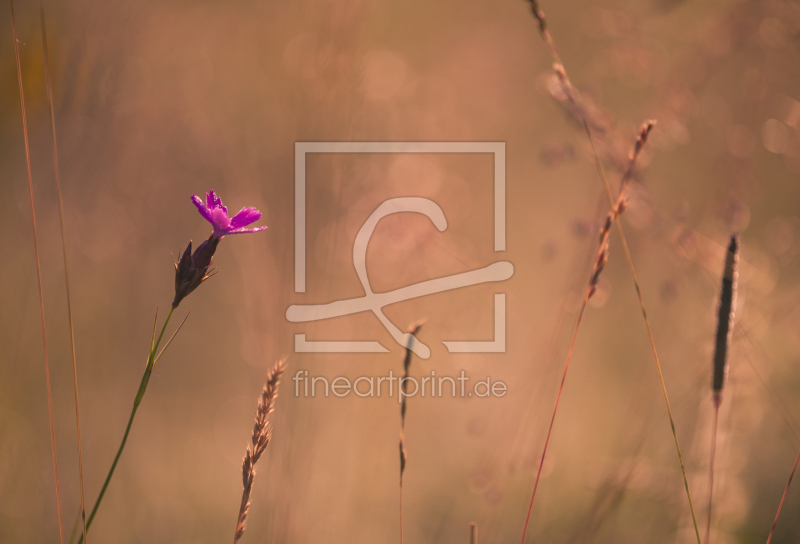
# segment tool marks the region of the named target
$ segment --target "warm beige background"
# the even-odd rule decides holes
[[[350,257],[353,235],[378,203],[392,195],[428,196],[445,208],[450,228],[440,235],[423,217],[394,217],[381,222],[367,256],[373,287],[380,291],[509,259],[516,275],[502,286],[508,297],[508,352],[501,355],[448,355],[440,340],[490,337],[492,285],[397,304],[386,312],[399,326],[427,316],[421,337],[434,351],[432,359],[412,362],[412,373],[490,375],[509,384],[505,399],[411,399],[407,418],[406,542],[467,542],[469,521],[478,521],[482,543],[512,542],[519,538],[570,334],[596,247],[595,233],[605,209],[585,137],[546,91],[550,60],[525,1],[108,2],[77,0],[47,4],[75,316],[88,501],[93,502],[121,437],[145,359],[154,310],[170,304],[173,280],[170,253],[209,232],[188,197],[214,187],[233,211],[250,204],[263,210],[267,232],[224,239],[214,261],[220,273],[181,304],[193,313],[152,379],[120,465],[90,535],[91,543],[194,543],[231,541],[241,490],[239,465],[266,370],[280,355],[289,354],[291,369],[332,376],[400,372],[402,352],[370,314],[300,327],[284,321],[287,306],[361,295]],[[704,522],[711,410],[710,363],[723,244],[733,228],[742,231],[741,297],[717,452],[715,543],[764,542],[800,441],[799,312],[800,72],[798,68],[800,9],[794,1],[562,1],[543,3],[573,82],[609,111],[622,154],[644,118],[659,118],[624,220],[660,352],[700,522]],[[692,542],[690,518],[652,357],[618,238],[612,234],[610,262],[583,324],[533,515],[530,542]],[[275,437],[259,467],[246,542],[350,544],[398,541],[398,404],[392,399],[301,399],[284,386],[274,417]],[[31,227],[8,6],[0,8],[0,198],[0,542],[56,542],[57,532]],[[65,523],[70,528],[78,509],[77,454],[62,265],[37,2],[17,2],[41,243]],[[293,293],[293,142],[317,140],[483,140],[507,142],[508,252],[491,252],[491,162],[487,156],[315,157],[309,160],[309,290],[303,297]],[[316,339],[377,339],[392,349],[392,355],[293,355],[294,332]],[[800,539],[799,486],[791,491],[774,543]]]

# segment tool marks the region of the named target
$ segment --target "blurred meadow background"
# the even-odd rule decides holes
[[[259,465],[245,542],[365,543],[398,541],[398,403],[396,398],[295,398],[290,377],[300,369],[322,377],[400,374],[403,352],[371,313],[303,325],[286,322],[285,308],[363,295],[351,262],[354,235],[379,203],[393,196],[424,196],[439,203],[449,222],[442,234],[418,214],[385,218],[374,233],[367,259],[373,289],[383,291],[508,260],[516,267],[511,280],[405,301],[385,309],[399,328],[425,316],[420,338],[434,351],[430,360],[413,359],[411,374],[458,375],[505,381],[509,394],[495,399],[410,398],[406,423],[405,538],[412,543],[467,543],[469,521],[476,521],[484,544],[519,540],[561,372],[607,207],[585,134],[553,86],[550,57],[526,2],[345,0],[72,2],[46,3],[76,336],[87,509],[93,504],[124,430],[144,364],[155,308],[164,316],[174,294],[171,252],[207,238],[209,229],[188,198],[214,188],[233,213],[244,205],[260,208],[267,232],[225,239],[213,260],[219,273],[183,302],[175,317],[191,310],[187,323],[155,370],[122,459],[89,535],[90,542],[201,544],[231,539],[241,494],[241,463],[265,373],[281,355],[290,357],[274,416],[274,437]],[[732,231],[742,233],[739,299],[716,457],[714,544],[765,542],[800,443],[800,2],[784,0],[560,0],[541,3],[572,81],[598,108],[600,152],[614,185],[642,120],[658,119],[629,190],[630,204],[623,218],[661,359],[699,522],[704,526],[712,416],[711,361],[724,248]],[[574,543],[694,542],[694,533],[652,354],[617,234],[611,233],[610,258],[582,325],[529,528],[527,542]],[[58,538],[32,233],[10,11],[0,8],[0,251],[0,543],[53,543]],[[18,0],[16,8],[38,218],[64,521],[68,533],[80,508],[70,347],[38,3]],[[319,155],[308,158],[307,222],[308,290],[294,294],[294,142],[299,141],[504,141],[507,154],[507,252],[493,252],[491,155]],[[493,292],[507,296],[507,351],[500,354],[449,354],[441,340],[491,339]],[[296,332],[315,340],[378,340],[390,354],[294,354]],[[800,540],[800,483],[790,491],[773,542]]]

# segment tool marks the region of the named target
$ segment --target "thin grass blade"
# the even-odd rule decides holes
[[[64,544],[64,535],[58,471],[57,456],[49,363],[44,308],[42,279],[34,198],[30,152],[28,136],[26,111],[24,97],[23,83],[16,24],[13,0],[10,0],[10,5],[16,64],[19,88],[27,169],[28,182],[30,197],[32,224],[37,275],[41,326],[45,366],[45,371],[51,446],[55,485],[59,535],[61,544]]]
[[[790,487],[794,475],[797,467],[800,460],[800,452],[798,452],[795,462],[785,489],[780,502],[772,527],[767,540],[765,544],[770,544],[784,503]]]
[[[149,351],[148,359],[153,356],[152,355],[154,347],[155,337],[157,328],[158,316],[158,308],[156,308],[154,323]]]
[[[178,327],[168,340],[157,356],[155,358],[152,365],[155,366],[158,361],[172,342],[188,318],[190,313],[189,311]]]
[[[61,183],[52,86],[44,5],[40,6],[45,78],[50,116],[53,146],[53,159],[59,209],[66,294],[67,310],[69,325],[75,404],[77,441],[78,445],[78,455],[81,515],[84,539],[87,543],[86,534],[85,499],[83,465],[82,446],[76,352],[69,276],[68,267],[65,219],[62,187]]]
[[[616,205],[589,125],[575,99],[575,91],[568,77],[553,39],[548,29],[544,12],[540,9],[538,0],[527,0],[530,5],[533,15],[538,22],[540,34],[550,50],[554,63],[554,69],[565,93],[579,115],[591,146],[595,164],[600,177],[610,205],[614,209]],[[661,367],[650,324],[630,252],[618,214],[613,221],[618,232],[632,278],[646,327],[649,340],[655,362],[675,444],[696,537],[697,543],[701,544],[700,536],[682,455]],[[623,179],[622,188],[627,179],[644,141],[637,141],[637,145],[629,160],[629,166]]]

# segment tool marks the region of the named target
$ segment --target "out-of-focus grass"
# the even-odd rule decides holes
[[[301,326],[285,322],[288,304],[322,302],[361,294],[350,259],[354,234],[378,202],[390,196],[427,196],[443,207],[450,226],[437,234],[424,218],[399,218],[380,223],[367,257],[376,291],[483,266],[497,259],[491,247],[491,160],[484,157],[311,157],[308,162],[308,293],[293,294],[294,141],[501,140],[507,144],[507,258],[516,274],[501,287],[507,294],[507,353],[494,355],[449,355],[440,340],[489,337],[492,327],[491,299],[498,286],[481,286],[398,304],[385,310],[398,326],[428,316],[422,338],[434,352],[411,373],[490,375],[510,386],[502,400],[415,398],[408,410],[405,526],[408,542],[467,541],[469,521],[478,521],[482,543],[518,539],[563,357],[572,320],[596,244],[599,188],[584,140],[541,86],[550,64],[524,2],[362,2],[298,3],[76,2],[48,7],[79,363],[87,501],[94,500],[121,436],[146,356],[152,311],[172,301],[171,251],[208,235],[188,196],[214,187],[234,210],[245,204],[264,210],[268,233],[222,246],[214,261],[221,272],[188,300],[193,316],[159,365],[92,533],[95,541],[200,543],[228,539],[241,495],[240,458],[252,424],[252,402],[272,361],[289,352],[292,368],[326,376],[400,373],[402,354],[371,314]],[[719,266],[730,229],[743,233],[739,330],[752,327],[749,339],[734,333],[728,399],[720,412],[714,542],[758,542],[765,538],[799,445],[772,398],[745,360],[748,356],[798,417],[798,294],[798,134],[797,17],[780,2],[649,3],[569,1],[543,4],[574,83],[609,110],[629,143],[643,118],[658,117],[644,171],[624,218],[660,353],[694,494],[704,496],[711,420],[710,373]],[[620,247],[612,238],[610,263],[583,325],[532,520],[532,536],[536,541],[572,542],[608,481],[630,462],[637,466],[616,509],[609,510],[592,536],[593,542],[669,542],[692,535],[647,339]],[[275,437],[261,462],[246,539],[291,542],[370,542],[397,538],[397,399],[296,399],[287,386],[274,413]],[[11,40],[0,43],[0,157],[3,167],[0,219],[4,264],[0,272],[0,541],[52,542],[56,531],[47,427],[21,136]],[[67,524],[79,507],[69,343],[36,5],[18,6],[52,350],[54,397]],[[391,355],[292,355],[298,331],[313,339],[377,339],[392,349]],[[786,514],[773,542],[791,542],[800,530],[797,520]],[[797,510],[800,495],[790,492],[784,514]]]

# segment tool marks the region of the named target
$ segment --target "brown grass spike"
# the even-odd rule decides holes
[[[675,445],[680,467],[697,541],[700,544],[699,531],[690,492],[684,464],[666,387],[651,327],[649,321],[630,252],[621,223],[617,217],[615,223],[631,274],[648,336],[656,367]],[[613,202],[609,185],[590,132],[588,126],[584,123],[592,148],[596,165],[605,189],[609,202]]]
[[[86,535],[86,526],[82,448],[79,402],[76,355],[74,335],[74,326],[71,305],[70,287],[67,257],[63,196],[60,175],[54,111],[54,104],[49,63],[49,54],[44,7],[40,6],[46,87],[49,106],[53,143],[53,155],[55,176],[59,208],[66,292],[67,307],[70,335],[76,419],[76,426],[78,446],[78,456],[81,506],[81,517],[84,537],[84,541],[88,543]]]
[[[13,1],[10,0],[10,4],[16,63],[19,87],[25,148],[32,220],[35,257],[36,261],[40,314],[45,367],[51,445],[55,484],[58,522],[60,541],[63,544],[64,540],[58,472],[51,385],[47,344],[42,281],[34,199],[26,114],[21,67]]]
[[[630,252],[621,222],[617,216],[614,222],[619,235],[633,281],[647,331],[649,341],[654,358],[675,444],[696,537],[697,543],[701,544],[697,522],[682,456],[664,379],[654,339]],[[537,0],[527,0],[531,5],[532,11],[539,24],[541,35],[550,48],[554,61],[554,69],[562,85],[565,95],[579,116],[590,143],[596,167],[611,207],[616,205],[588,123],[575,97],[574,90],[559,56],[552,38],[547,27],[545,16],[539,7]],[[644,137],[641,142],[637,144],[629,158],[629,166],[625,173],[623,180],[627,178],[650,129],[643,131]]]
[[[727,249],[722,282],[718,312],[718,325],[716,333],[714,358],[713,363],[713,371],[712,388],[715,406],[720,404],[728,370],[728,353],[733,331],[736,301],[738,274],[738,261],[739,239],[737,234],[731,236],[729,247]]]
[[[274,409],[274,404],[277,397],[280,378],[286,367],[286,360],[282,359],[268,372],[265,385],[259,398],[251,441],[253,445],[247,447],[242,466],[243,491],[234,539],[234,544],[238,542],[245,531],[257,463],[272,438],[272,425],[268,418]]]
[[[724,387],[728,370],[728,356],[733,330],[735,311],[738,274],[738,260],[739,238],[735,233],[731,238],[726,254],[720,297],[713,364],[712,386],[714,411],[709,467],[709,492],[705,540],[706,544],[710,544],[710,531],[712,515],[714,478],[714,467],[719,410],[722,400]]]
[[[407,458],[404,442],[405,419],[407,407],[407,384],[409,376],[409,371],[412,354],[411,348],[415,340],[415,336],[422,327],[423,322],[418,322],[409,328],[409,334],[407,340],[406,351],[403,364],[404,373],[399,386],[402,390],[401,413],[401,420],[399,442],[400,468],[399,493],[400,503],[400,543],[403,544],[404,540],[403,519],[403,476],[405,469]]]

